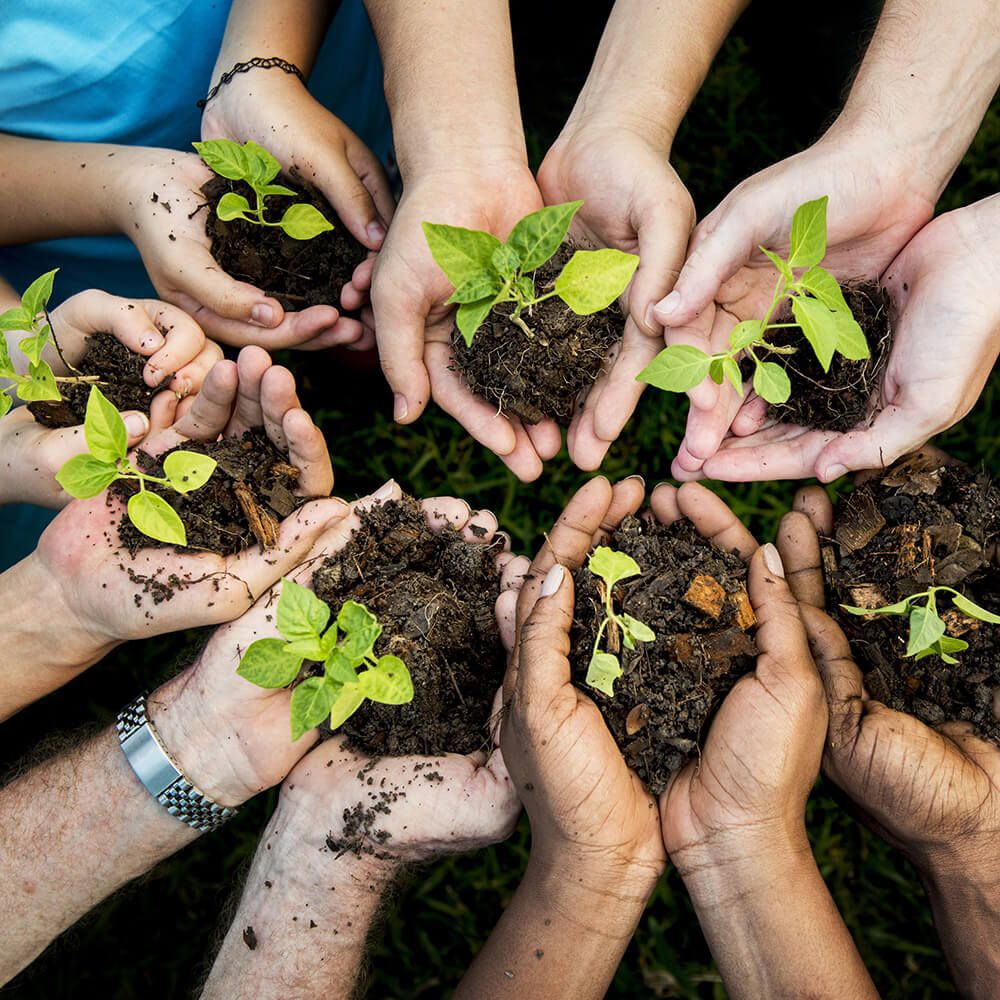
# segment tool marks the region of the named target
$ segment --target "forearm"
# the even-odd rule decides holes
[[[397,156],[403,176],[407,179],[440,165],[444,170],[487,157],[526,162],[526,151],[517,92],[508,4],[505,0],[481,0],[475,4],[460,0],[442,0],[434,4],[414,3],[409,0],[365,0],[376,33],[384,65],[385,91],[391,114]]]

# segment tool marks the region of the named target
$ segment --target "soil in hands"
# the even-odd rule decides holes
[[[27,407],[38,422],[47,427],[68,427],[80,425],[84,422],[91,385],[97,384],[102,392],[119,411],[136,410],[148,414],[153,396],[167,386],[169,382],[150,388],[143,379],[143,371],[148,359],[125,346],[110,333],[100,332],[88,336],[85,353],[70,375],[97,376],[97,381],[63,382],[57,383],[62,399],[29,403]]]
[[[619,655],[624,673],[615,682],[613,699],[584,683],[597,632],[604,617],[603,582],[584,566],[575,572],[576,607],[571,636],[571,661],[575,684],[597,703],[625,758],[654,796],[664,790],[669,779],[697,751],[717,707],[739,678],[754,668],[756,650],[750,631],[755,621],[745,586],[747,571],[740,557],[701,537],[689,522],[682,520],[668,526],[630,516],[617,528],[606,544],[633,557],[643,574],[620,582],[614,588],[614,608],[648,624],[657,637],[631,651],[621,646],[620,633],[610,625],[600,648]]]
[[[947,624],[947,635],[969,642],[969,648],[956,654],[958,665],[950,665],[934,654],[918,661],[905,655],[909,628],[907,616],[853,616],[839,609],[841,603],[864,608],[882,607],[934,586],[952,586],[986,609],[1000,614],[1000,574],[993,559],[1000,533],[1000,492],[987,475],[963,465],[941,466],[939,458],[917,454],[861,486],[838,504],[833,538],[822,540],[822,557],[830,611],[845,630],[871,696],[897,710],[907,712],[931,725],[954,720],[970,721],[980,735],[1000,744],[1000,729],[993,711],[993,688],[1000,683],[1000,627],[967,617],[953,607],[947,595],[938,595],[938,612]]]
[[[456,327],[451,338],[456,367],[474,393],[497,405],[504,415],[521,419],[526,424],[535,424],[549,416],[565,427],[570,425],[580,394],[598,378],[610,349],[622,339],[626,319],[617,304],[590,316],[577,316],[557,295],[521,315],[533,334],[530,338],[508,319],[515,306],[507,302],[494,309],[476,333],[470,349]],[[548,291],[576,248],[565,245],[534,273],[537,293]]]
[[[420,504],[407,496],[361,513],[361,525],[345,548],[318,567],[313,577],[313,589],[336,613],[347,599],[364,604],[384,628],[375,646],[375,655],[393,654],[405,661],[414,682],[414,699],[407,705],[383,705],[366,701],[339,731],[349,736],[351,746],[373,756],[429,755],[473,752],[490,746],[489,724],[493,701],[505,671],[505,656],[494,614],[500,583],[494,566],[500,540],[490,545],[468,543],[451,527],[432,533]]]
[[[275,298],[286,311],[300,311],[312,305],[332,305],[339,308],[341,290],[368,252],[351,234],[327,200],[317,189],[300,178],[283,174],[278,181],[298,193],[297,198],[271,196],[267,200],[266,219],[277,222],[291,204],[312,204],[333,224],[334,229],[304,241],[293,239],[277,227],[265,227],[239,219],[224,222],[216,215],[216,206],[223,195],[231,191],[242,195],[254,206],[256,196],[245,182],[216,177],[205,183],[201,189],[209,205],[205,231],[212,240],[211,254],[229,275],[262,289],[267,296]]]
[[[835,354],[829,372],[824,372],[814,352],[798,326],[779,329],[768,334],[767,339],[776,346],[797,348],[797,354],[789,355],[760,350],[756,352],[761,360],[776,361],[784,366],[791,381],[791,394],[787,402],[779,405],[768,404],[767,417],[783,423],[834,431],[845,432],[871,420],[882,406],[877,401],[873,410],[872,399],[879,400],[883,376],[892,345],[889,298],[884,288],[873,282],[844,286],[845,299],[868,340],[870,358],[860,361],[849,360],[839,353]],[[741,366],[744,377],[752,379],[753,363],[747,360]],[[782,321],[790,321],[790,311]]]
[[[266,550],[277,543],[279,523],[304,501],[292,493],[297,485],[299,470],[288,463],[288,456],[277,450],[262,428],[252,428],[240,436],[207,443],[188,441],[175,449],[195,452],[211,456],[219,464],[204,487],[183,496],[165,486],[150,483],[147,488],[162,496],[179,515],[186,529],[188,544],[182,551],[208,551],[227,556],[259,543]],[[169,547],[141,533],[123,515],[118,528],[120,540],[133,556],[141,548]],[[140,449],[136,455],[136,465],[141,471],[163,477],[163,459],[170,450],[154,459]],[[126,500],[139,490],[135,480],[118,480],[108,492]]]

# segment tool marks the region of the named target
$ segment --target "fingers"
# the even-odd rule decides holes
[[[389,195],[388,182],[377,159],[365,149],[352,148],[354,162],[362,164],[367,185],[359,175],[353,163],[348,161],[346,146],[339,143],[326,154],[314,157],[314,162],[318,165],[314,175],[315,182],[355,238],[370,250],[378,250],[385,236],[388,217],[381,216],[369,187],[379,190],[381,198]],[[358,140],[357,146],[363,146]]]
[[[806,478],[812,475],[816,461],[826,445],[840,435],[832,431],[821,431],[790,425],[774,425],[748,437],[727,439],[717,453],[706,460],[702,470],[707,477],[727,482],[769,481]]]
[[[521,421],[516,418],[512,418],[508,421],[515,434],[515,446],[513,451],[506,455],[498,455],[505,466],[509,469],[523,482],[532,482],[540,476],[543,470],[542,460],[534,449],[530,435]]]
[[[172,428],[171,433],[181,438],[203,441],[215,441],[223,432],[230,419],[239,386],[239,377],[236,363],[229,361],[220,361],[211,370],[206,377],[201,389],[191,403],[190,407]]]
[[[260,347],[249,346],[242,349],[237,358],[238,387],[235,408],[225,430],[226,436],[239,436],[252,427],[264,427],[264,416],[262,400],[262,380],[272,365],[270,355]],[[284,385],[278,385],[278,389],[284,388]]]
[[[538,423],[524,426],[532,447],[539,459],[543,462],[554,458],[559,452],[562,446],[562,433],[555,421],[551,419],[545,419]]]
[[[756,540],[723,500],[707,488],[697,483],[686,483],[677,490],[676,501],[681,514],[692,522],[699,534],[726,550],[738,554],[743,561],[748,561],[758,547]]]
[[[327,497],[334,487],[334,477],[330,455],[323,434],[306,411],[300,408],[291,408],[282,417],[282,438],[286,443],[290,464],[299,469],[298,483],[296,491],[299,495],[309,497]]]
[[[154,352],[139,351],[149,356],[143,372],[144,381],[151,387],[159,386],[167,376],[176,375],[171,381],[170,389],[183,395],[197,391],[201,384],[201,378],[195,379],[198,370],[193,367],[185,371],[206,350],[206,339],[202,330],[188,314],[175,306],[155,300],[141,300],[129,315],[133,316],[140,315],[158,332],[162,331],[162,346]],[[212,360],[203,368],[202,375],[211,367],[211,363],[221,358],[221,350],[213,343],[206,357],[201,361]]]
[[[637,226],[640,262],[629,289],[629,304],[633,322],[645,336],[659,339],[662,335],[659,322],[654,315],[655,303],[663,299],[672,288],[683,266],[689,237],[695,221],[694,207],[689,198],[683,205],[657,199],[647,206]]]
[[[530,562],[525,556],[512,557],[505,563],[501,576],[501,592],[498,597],[495,608],[496,617],[502,643],[508,654],[513,650],[516,640],[516,612],[518,593],[526,575],[530,569]]]
[[[823,683],[830,711],[830,746],[837,749],[853,738],[864,710],[863,677],[853,659],[848,641],[843,632],[829,616],[817,608],[803,604],[799,612],[808,637],[812,655]]]
[[[85,350],[85,337],[98,332],[111,332],[124,346],[147,357],[162,348],[165,342],[165,337],[139,303],[95,289],[90,289],[72,296],[50,313],[55,337],[70,363],[78,362]]]
[[[833,531],[834,512],[832,503],[825,489],[820,486],[807,486],[801,488],[796,492],[793,502],[793,509],[807,515],[818,533],[828,537],[832,535]]]
[[[573,619],[574,589],[571,575],[562,565],[554,565],[549,571],[542,584],[538,599],[530,615],[521,627],[515,687],[517,694],[527,702],[540,698],[569,683],[571,674],[568,656],[570,648],[569,629]]]
[[[885,468],[905,453],[921,445],[940,428],[923,416],[927,412],[923,402],[919,409],[905,406],[889,405],[878,415],[870,428],[863,431],[854,431],[834,437],[820,452],[814,461],[815,475],[823,482],[829,482],[851,471],[867,469]]]
[[[784,515],[778,527],[777,545],[791,590],[798,601],[819,608],[825,607],[825,592],[819,543],[815,528],[807,515],[799,511],[792,511]]]

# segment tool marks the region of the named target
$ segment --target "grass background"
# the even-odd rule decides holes
[[[797,19],[798,6],[774,1],[751,10],[726,43],[675,144],[675,162],[704,215],[743,177],[808,145],[833,113],[877,4],[844,2],[826,19],[815,11],[808,26]],[[25,999],[89,995],[114,998],[187,996],[211,956],[210,941],[274,802],[274,792],[254,801],[233,824],[182,852],[93,911],[0,994]],[[568,497],[586,478],[562,453],[535,484],[525,488],[446,416],[433,408],[412,428],[390,423],[391,400],[378,373],[343,372],[331,362],[303,354],[291,360],[333,451],[340,495],[364,494],[392,475],[416,495],[452,494],[494,511],[521,551],[532,552]],[[838,803],[834,789],[821,779],[808,805],[807,824],[821,870],[880,990],[889,998],[928,998],[954,995],[919,881],[902,857],[855,822]],[[510,841],[480,853],[427,866],[394,900],[372,954],[368,996],[379,1000],[447,997],[518,885],[531,840],[524,820]],[[555,136],[579,88],[603,25],[608,3],[532,5],[515,1],[513,8],[519,55],[518,68],[530,147],[535,163]],[[608,993],[608,997],[721,998],[726,996],[680,880],[672,871],[659,884]],[[0,760],[13,761],[29,750],[41,733],[112,721],[119,706],[188,659],[196,634],[127,645],[69,686],[0,727]],[[650,392],[601,469],[612,479],[639,471],[650,485],[668,477],[670,461],[682,434],[686,407],[680,398]],[[1000,104],[996,102],[942,200],[942,211],[1000,191]],[[974,412],[937,442],[962,458],[996,467],[1000,439],[997,388],[990,382]],[[794,484],[771,483],[717,488],[763,540],[773,538],[777,520],[788,507]],[[39,844],[53,834],[38,829]]]

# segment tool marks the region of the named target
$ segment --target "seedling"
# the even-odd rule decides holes
[[[423,229],[434,260],[456,288],[446,304],[458,304],[456,324],[467,345],[471,346],[475,334],[495,305],[511,301],[516,305],[509,319],[531,339],[535,335],[522,316],[526,311],[530,318],[533,307],[556,295],[577,315],[590,315],[610,306],[626,288],[639,263],[639,257],[613,249],[575,252],[550,289],[538,295],[532,274],[557,252],[582,201],[545,207],[526,216],[516,224],[504,243],[488,232],[423,221]]]
[[[784,355],[797,354],[797,348],[772,345],[766,339],[767,331],[794,326],[800,327],[825,372],[829,371],[834,354],[838,353],[851,360],[862,360],[871,356],[865,335],[853,316],[836,279],[820,265],[826,251],[826,213],[828,198],[824,197],[800,205],[793,217],[788,260],[763,247],[759,248],[772,262],[779,273],[779,278],[764,320],[741,321],[730,333],[730,350],[710,355],[692,346],[676,345],[665,348],[640,374],[637,379],[667,391],[684,392],[699,384],[708,375],[720,386],[727,377],[739,394],[743,395],[742,378],[736,358],[744,350],[754,364],[753,388],[757,394],[772,404],[786,403],[791,393],[790,380],[783,366],[775,362],[762,361],[755,352],[757,348]],[[771,318],[784,300],[790,301],[795,322],[772,323]],[[807,269],[796,278],[796,269]]]
[[[293,689],[291,701],[291,736],[293,742],[328,717],[331,729],[337,729],[368,699],[385,704],[410,703],[414,694],[411,676],[403,660],[393,655],[374,656],[373,647],[383,628],[364,605],[349,600],[342,606],[334,623],[327,628],[331,613],[329,606],[304,587],[284,577],[276,612],[276,625],[284,639],[268,638],[253,641],[241,659],[236,673],[258,686],[271,689],[286,687],[297,678],[304,660],[322,662],[325,675],[306,678]]]
[[[6,415],[13,404],[11,392],[15,391],[22,401],[29,402],[61,399],[57,381],[49,364],[40,357],[49,340],[51,328],[48,322],[46,307],[52,291],[54,277],[58,269],[54,269],[34,280],[23,294],[21,306],[0,313],[0,378],[12,383],[0,390],[0,416]],[[19,374],[11,361],[5,333],[22,330],[29,334],[20,340],[18,346],[29,362],[29,372],[27,376]]]
[[[127,514],[133,525],[144,535],[169,544],[187,545],[186,531],[180,517],[162,497],[147,489],[147,483],[158,483],[169,487],[182,495],[191,492],[206,484],[216,466],[215,460],[205,455],[181,450],[168,454],[163,462],[165,476],[160,478],[141,471],[127,459],[127,431],[121,415],[97,387],[93,385],[88,398],[84,427],[88,452],[72,457],[61,468],[55,477],[65,491],[74,497],[84,499],[97,496],[118,479],[134,479],[139,481],[139,491],[128,500]]]
[[[221,197],[216,208],[217,216],[225,222],[238,218],[257,225],[279,227],[289,236],[298,240],[308,240],[335,227],[312,205],[300,203],[289,206],[280,221],[270,222],[265,217],[265,197],[286,196],[295,197],[297,193],[284,185],[271,183],[280,171],[280,164],[269,151],[249,140],[243,146],[224,138],[192,143],[205,163],[216,173],[228,179],[245,181],[254,191],[256,204],[252,207],[244,196],[230,191]]]
[[[607,626],[620,629],[622,642],[627,649],[634,650],[637,642],[649,642],[655,638],[655,633],[647,625],[627,614],[615,613],[612,596],[614,586],[620,581],[640,574],[641,570],[637,563],[628,555],[605,546],[598,546],[588,560],[588,569],[603,581],[605,616],[599,628],[588,669],[586,683],[609,696],[614,697],[614,682],[623,672],[617,654],[598,651]]]
[[[992,624],[1000,624],[1000,616],[981,607],[954,589],[943,587],[930,587],[927,591],[911,595],[901,601],[891,605],[872,609],[841,605],[844,610],[853,615],[909,615],[909,634],[906,656],[914,656],[917,661],[929,655],[937,655],[949,665],[960,662],[951,654],[968,649],[968,642],[945,635],[947,625],[937,613],[937,593],[949,593],[954,606],[969,617]],[[915,603],[924,598],[927,603],[921,604]]]

